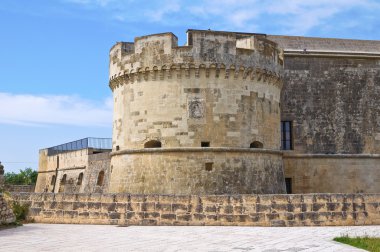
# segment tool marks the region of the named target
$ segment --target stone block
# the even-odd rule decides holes
[[[61,202],[61,204],[62,208],[60,209],[67,211],[73,210],[73,202],[68,202],[65,201]]]
[[[73,202],[77,201],[77,194],[63,194],[63,198],[62,200],[66,202]]]
[[[45,205],[43,201],[34,201],[33,203],[33,207],[42,208],[44,208]]]
[[[91,219],[98,220],[100,217],[100,213],[98,212],[93,211],[89,211],[89,218]]]
[[[76,201],[78,202],[73,202],[73,210],[83,210],[87,208],[87,206],[86,202],[80,202]]]
[[[127,211],[127,203],[116,203],[115,211],[123,213]]]
[[[158,218],[160,217],[160,213],[158,212],[144,212],[144,213],[143,217],[147,219],[153,219]]]
[[[289,203],[294,204],[298,204],[302,202],[303,200],[302,195],[296,194],[292,194],[288,195],[288,197]]]
[[[302,195],[302,202],[306,204],[310,204],[310,205],[314,203],[315,201],[315,195],[312,194],[308,195],[310,194],[306,194]]]
[[[368,213],[379,214],[379,218],[380,216],[380,203],[376,203],[378,202],[374,203],[370,202],[371,203],[366,203],[366,209]]]
[[[165,212],[172,212],[172,207],[171,203],[166,203],[168,204],[163,203],[159,202],[161,203],[156,203],[155,207],[156,211]]]
[[[114,212],[110,212],[109,214],[109,218],[112,219],[120,219],[121,217],[121,213]]]
[[[172,211],[176,213],[181,213],[188,212],[189,210],[188,203],[184,204],[180,203],[173,203],[172,206]]]
[[[258,199],[257,200],[259,204],[260,202],[260,205],[265,205],[270,206],[272,203],[272,195],[258,195]]]
[[[283,227],[287,226],[285,221],[283,220],[271,220],[270,222],[270,226],[275,227]]]
[[[193,215],[193,219],[197,221],[203,221],[206,217],[206,215],[204,214],[194,213]]]
[[[29,216],[31,216],[31,217],[40,215],[40,214],[42,210],[41,208],[31,207],[29,210]]]
[[[140,205],[140,211],[153,211],[157,210],[155,208],[155,203],[153,202],[148,202],[150,203],[144,202],[143,203],[139,203]]]
[[[101,202],[102,194],[98,193],[92,193],[94,194],[89,194],[88,201],[91,202]]]
[[[366,204],[364,203],[353,203],[352,206],[354,212],[365,211],[366,209]]]
[[[82,212],[78,213],[79,218],[82,218],[86,219],[90,217],[90,213],[88,212]]]
[[[259,203],[261,204],[256,204],[256,212],[259,213],[270,213],[271,211],[271,205],[263,204]]]
[[[271,208],[271,212],[275,213],[278,212],[283,212],[288,211],[289,205],[291,205],[286,202],[284,203],[279,203],[275,202],[277,203],[272,203]]]
[[[327,210],[326,205],[326,203],[314,203],[312,205],[312,211],[315,212],[321,211],[322,212]],[[321,201],[323,202],[325,200]]]
[[[218,214],[215,219],[213,215],[211,218],[211,220],[220,221],[221,223],[226,222],[234,222],[235,220],[235,215],[229,214]],[[208,219],[210,219],[209,216],[208,217],[207,215]]]
[[[331,195],[329,194],[316,194],[315,197],[315,203],[325,204],[326,203],[331,202]]]
[[[166,220],[176,220],[176,215],[174,214],[161,214],[161,219]]]
[[[342,205],[341,203],[333,202],[335,203],[330,202],[328,203],[326,203],[326,207],[327,211],[332,212],[337,211],[341,211],[342,209]]]
[[[173,195],[172,203],[175,204],[181,204],[185,205],[189,204],[190,198],[191,200],[190,196],[186,195],[175,195],[174,197]]]
[[[59,209],[55,211],[55,217],[59,219],[64,219],[64,210]]]
[[[190,214],[177,214],[177,220],[179,221],[183,221],[188,222],[192,221],[192,215]]]
[[[242,194],[242,199],[244,203],[245,207],[246,206],[256,205],[256,204],[258,200],[258,196],[255,194],[244,194],[243,196]]]
[[[101,208],[101,203],[99,202],[94,202],[92,201],[87,203],[88,209],[92,211],[96,210],[100,210]]]
[[[64,218],[77,218],[78,216],[78,211],[65,210],[63,213]]]
[[[159,200],[159,195],[151,194],[147,195],[146,196],[146,202],[153,203],[158,202]]]
[[[160,195],[159,198],[159,203],[162,204],[172,204],[173,202],[173,195]]]
[[[139,225],[146,226],[156,226],[158,224],[157,220],[151,219],[144,219],[139,221]],[[160,222],[160,224],[164,224],[162,223]]]
[[[215,221],[219,220],[218,219],[218,215],[216,214],[206,214],[206,222]]]
[[[258,223],[265,222],[265,213],[251,213],[253,214],[249,214],[250,220],[255,223]]]
[[[82,194],[78,194],[77,197],[78,202],[87,202],[89,200],[89,196],[88,194],[80,193]]]
[[[218,209],[215,205],[204,205],[203,210],[203,212],[207,214],[212,213],[216,213]]]
[[[344,212],[352,212],[353,210],[353,203],[343,203],[342,205],[342,209],[340,209]]]
[[[113,194],[103,194],[101,198],[101,202],[104,203],[112,203],[116,202],[116,196]]]
[[[134,213],[136,212],[129,212],[129,211],[125,213],[125,219],[130,219],[134,218],[136,214]]]
[[[272,198],[272,203],[277,204],[288,204],[290,200],[289,197],[289,195],[285,194],[280,194],[276,195],[273,195]]]
[[[280,217],[281,216],[277,213],[268,213],[264,216],[266,216],[266,219],[270,221],[279,219]]]

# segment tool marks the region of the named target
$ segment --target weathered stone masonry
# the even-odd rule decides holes
[[[159,195],[109,194],[26,194],[13,194],[14,200],[31,205],[29,217],[38,222],[47,223],[115,224],[122,225],[215,225],[280,226],[358,225],[380,225],[380,194],[331,194],[257,195],[213,195],[193,196]]]
[[[178,47],[176,35],[169,33],[157,34],[136,38],[134,43],[118,43],[110,50],[110,86],[113,92],[114,104],[113,150],[111,154],[111,162],[112,172],[110,177],[109,192],[120,192],[154,194],[192,194],[285,193],[285,188],[280,149],[280,110],[279,105],[282,82],[281,74],[283,61],[282,51],[272,42],[266,39],[262,35],[189,30],[187,44]],[[264,149],[259,152],[249,149],[256,144]],[[151,143],[157,143],[160,150],[148,148]]]
[[[2,193],[0,193],[0,226],[5,224],[9,224],[15,222],[15,220],[16,220],[12,210],[9,205],[9,204],[5,199]]]
[[[293,150],[286,151],[284,157],[284,164],[285,176],[292,179],[293,193],[326,192],[376,193],[380,191],[380,41],[314,38],[285,36],[276,36],[268,35],[267,38],[278,43],[279,47],[284,48],[284,85],[281,96],[281,121],[292,121],[293,131]]]
[[[76,150],[49,156],[41,152],[36,192],[90,192],[148,194],[257,194],[285,193],[285,182],[289,193],[380,193],[380,41],[320,38],[196,30],[188,30],[186,46],[178,46],[177,37],[171,33],[156,34],[135,38],[134,42],[118,42],[110,50],[109,85],[113,93],[114,105],[112,148],[108,147],[107,153],[93,153],[88,149]],[[82,184],[78,183],[81,172],[83,176]],[[62,162],[57,170],[58,159]],[[55,175],[57,182],[51,183]]]

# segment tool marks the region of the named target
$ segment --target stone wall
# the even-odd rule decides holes
[[[112,154],[112,170],[109,191],[115,193],[126,192],[136,194],[179,194],[183,195],[190,194],[246,194],[257,193],[261,194],[276,193],[285,193],[285,187],[281,152],[262,149],[236,148],[211,148],[154,148],[138,150],[122,151]]]
[[[15,220],[16,220],[12,210],[9,206],[8,202],[5,199],[2,193],[0,193],[0,226],[5,224],[9,224],[15,222]]]
[[[114,224],[125,225],[230,225],[253,226],[313,226],[362,225],[380,225],[380,194],[311,194],[279,195],[216,195],[193,196],[155,195],[105,194],[36,194],[13,194],[14,200],[24,203],[31,203],[29,215],[37,222],[50,223]]]
[[[324,154],[302,154],[284,153],[283,157],[285,177],[291,179],[292,193],[376,193],[380,192],[380,154],[332,154],[328,155]]]
[[[79,193],[106,192],[108,188],[110,161],[109,151],[88,148],[79,150],[69,151],[62,153],[48,155],[47,149],[40,150],[40,154],[38,175],[35,192],[42,192]],[[99,174],[102,170],[104,173],[104,179],[102,185],[97,185],[97,181]]]
[[[34,192],[35,190],[35,185],[10,185],[6,184],[4,187],[4,190],[10,192]]]
[[[281,119],[287,121],[293,121],[293,127],[294,151],[300,153],[318,153],[323,154],[344,153],[348,154],[373,153],[380,153],[380,57],[371,58],[345,57],[315,57],[306,55],[300,56],[285,56],[285,73],[284,86],[281,98]]]

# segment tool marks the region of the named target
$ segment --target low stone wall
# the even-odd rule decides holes
[[[330,226],[347,225],[380,225],[380,194],[326,194],[282,195],[225,195],[217,196],[213,195],[197,196],[153,195],[107,194],[54,194],[50,193],[40,194],[36,193],[30,194],[20,193],[13,195],[14,200],[31,205],[29,216],[37,222],[48,223],[114,224],[125,225],[228,225],[251,226],[313,226],[326,225]]]
[[[12,192],[34,192],[35,186],[36,185],[10,185],[6,184],[4,187],[5,191]]]
[[[0,193],[0,226],[5,224],[9,224],[15,222],[15,220],[16,220],[12,210],[9,206],[3,195],[3,194]]]

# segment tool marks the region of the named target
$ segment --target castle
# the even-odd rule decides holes
[[[371,193],[380,191],[380,41],[316,38],[202,30],[188,30],[186,46],[178,46],[177,37],[171,33],[156,34],[135,38],[134,43],[119,42],[110,49],[109,85],[113,93],[114,107],[112,140],[88,138],[49,148],[40,150],[39,171],[36,192],[85,192],[149,194],[265,194],[298,193]]]

